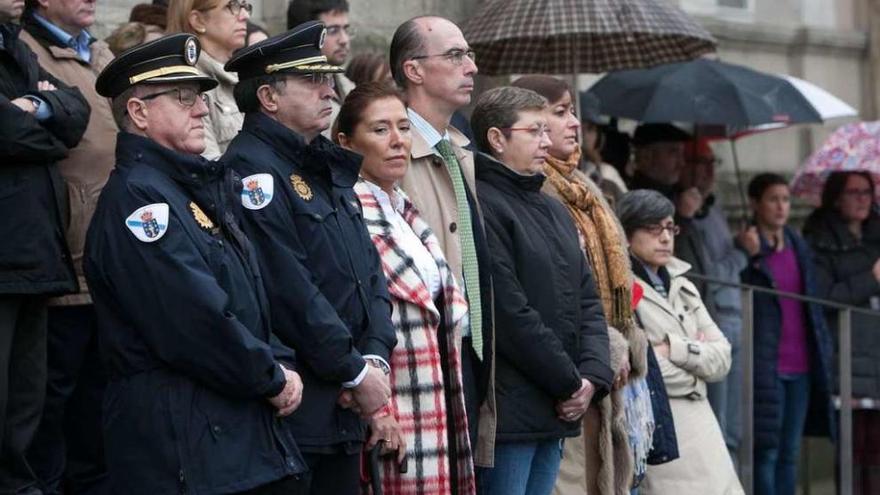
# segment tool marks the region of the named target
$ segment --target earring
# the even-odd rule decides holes
[[[200,34],[204,34],[206,31],[206,29],[204,28],[199,28],[198,30],[197,28],[197,33]]]

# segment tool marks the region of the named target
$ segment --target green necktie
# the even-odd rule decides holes
[[[465,290],[469,305],[469,318],[472,343],[475,352],[479,359],[483,361],[482,318],[481,296],[479,280],[479,268],[473,234],[473,228],[467,196],[466,186],[459,162],[455,154],[451,143],[443,138],[436,146],[448,169],[452,182],[456,199],[458,214],[458,229],[460,241]]]

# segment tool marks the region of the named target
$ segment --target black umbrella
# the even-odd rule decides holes
[[[791,124],[795,123],[822,122],[822,117],[798,89],[785,78],[753,70],[746,67],[709,59],[703,58],[685,62],[668,64],[647,69],[626,70],[609,73],[590,88],[589,92],[600,99],[602,114],[628,118],[644,122],[669,122],[673,121],[743,127],[772,123]]]

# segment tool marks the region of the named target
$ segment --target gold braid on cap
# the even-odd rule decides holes
[[[130,77],[129,82],[131,85],[151,78],[180,73],[187,73],[195,75],[200,75],[199,71],[194,67],[190,66],[184,66],[173,66],[163,67],[138,74]]]
[[[265,72],[269,74],[286,69],[295,68],[308,70],[320,67],[327,67],[326,63],[327,61],[326,56],[320,55],[322,56],[311,57],[283,63],[273,64],[270,65],[265,68]],[[307,65],[315,63],[323,64],[325,65]]]

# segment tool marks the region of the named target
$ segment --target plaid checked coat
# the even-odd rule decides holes
[[[444,328],[441,328],[441,314],[409,255],[402,250],[382,209],[366,183],[361,180],[353,187],[362,205],[363,217],[372,240],[380,256],[393,306],[392,321],[399,340],[391,355],[391,374],[392,402],[406,442],[409,464],[407,473],[400,475],[394,462],[386,462],[381,470],[384,495],[429,494],[449,494],[454,483],[461,495],[475,495],[474,471],[469,440],[462,385],[460,354],[461,337],[459,324],[467,311],[467,303],[448,266],[437,239],[411,202],[399,188],[396,193],[404,198],[403,217],[434,258],[440,271],[443,305],[442,309]]]

